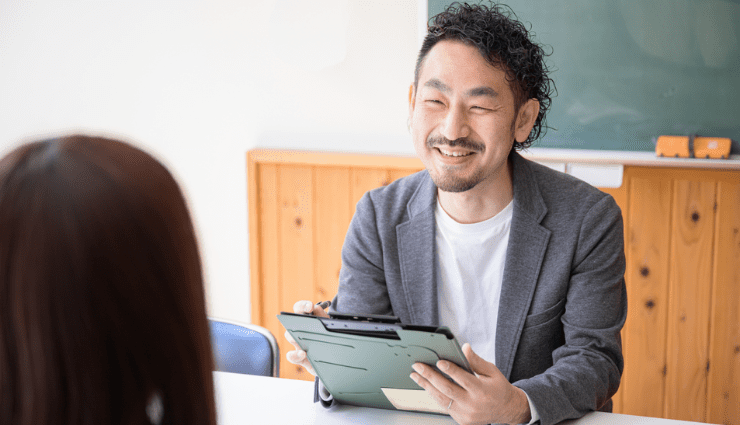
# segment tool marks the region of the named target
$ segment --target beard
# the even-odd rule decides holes
[[[471,176],[465,177],[458,176],[451,173],[448,173],[444,175],[438,175],[435,173],[430,172],[430,176],[438,189],[447,192],[451,192],[455,193],[464,192],[472,189],[483,180],[483,170],[479,170]]]
[[[484,169],[477,169],[472,175],[466,176],[458,175],[456,166],[449,166],[444,174],[438,174],[430,170],[430,176],[439,190],[456,193],[468,191],[484,180]],[[429,136],[426,142],[427,148],[432,149],[445,146],[452,147],[461,147],[481,155],[485,150],[485,145],[465,138],[461,138],[454,140],[450,140],[440,136]]]

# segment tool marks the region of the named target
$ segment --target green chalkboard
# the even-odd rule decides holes
[[[740,6],[739,0],[510,0],[505,2],[535,35],[536,40],[552,52],[547,61],[558,91],[548,116],[549,131],[533,146],[538,147],[638,151],[653,151],[656,136],[694,134],[740,140]],[[428,0],[429,17],[442,11],[452,0]]]

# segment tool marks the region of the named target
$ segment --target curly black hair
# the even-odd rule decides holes
[[[431,49],[439,42],[445,40],[457,40],[477,48],[483,57],[491,64],[504,70],[515,95],[515,105],[517,110],[529,99],[533,98],[539,101],[539,112],[533,128],[525,142],[514,141],[514,149],[521,150],[527,148],[546,131],[546,114],[551,104],[551,97],[555,92],[554,82],[548,75],[549,70],[544,60],[548,56],[541,45],[536,43],[530,39],[530,33],[508,6],[496,3],[471,5],[467,3],[454,2],[443,11],[431,18],[427,33],[419,53],[415,69],[414,88],[418,86],[418,80],[424,60]]]

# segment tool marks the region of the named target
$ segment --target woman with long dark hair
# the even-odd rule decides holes
[[[183,195],[169,171],[150,155],[126,143],[105,138],[75,135],[23,144],[0,160],[0,425],[79,424],[215,424],[212,361],[200,259],[194,230]]]

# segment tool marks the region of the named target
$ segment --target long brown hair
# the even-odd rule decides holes
[[[0,425],[75,424],[149,424],[145,408],[156,394],[163,408],[162,424],[215,424],[212,360],[204,297],[202,271],[194,229],[182,193],[169,171],[150,155],[126,143],[104,138],[76,135],[24,144],[0,160]]]

